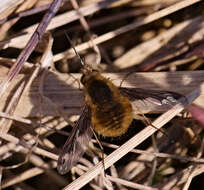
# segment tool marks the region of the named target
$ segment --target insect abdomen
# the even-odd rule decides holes
[[[116,137],[121,135],[125,133],[127,130],[132,121],[132,109],[131,105],[128,100],[124,97],[122,97],[124,96],[120,97],[120,101],[114,102],[110,102],[109,105],[101,107],[102,108],[98,107],[97,109],[92,110],[92,123],[96,132],[104,136]]]
[[[91,108],[91,122],[96,132],[104,136],[108,136],[113,137],[119,136],[125,133],[132,121],[133,117],[133,112],[131,104],[128,99],[124,96],[120,94],[118,88],[109,80],[105,78],[99,73],[94,71],[88,74],[84,74],[81,79],[81,81],[85,88],[85,97],[87,105]]]

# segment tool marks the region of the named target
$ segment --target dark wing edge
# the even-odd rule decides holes
[[[166,111],[171,108],[176,104],[180,102],[181,98],[183,99],[181,100],[187,101],[186,97],[185,96],[175,92],[159,90],[153,90],[137,88],[119,88],[120,93],[125,96],[129,99],[132,105],[135,112],[143,113],[160,112]]]
[[[85,105],[80,116],[80,117],[74,126],[69,137],[65,143],[61,152],[58,159],[57,168],[58,172],[62,175],[66,174],[72,167],[76,165],[79,160],[84,153],[88,144],[92,137],[93,133],[91,129],[91,123],[90,118],[91,120],[90,112],[90,108],[86,105]]]

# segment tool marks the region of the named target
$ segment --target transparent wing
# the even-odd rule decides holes
[[[119,88],[119,91],[131,101],[134,111],[139,113],[162,112],[167,110],[177,103],[180,98],[184,98],[185,100],[185,96],[182,95],[177,93],[168,91],[151,90],[147,89],[149,90],[138,88]]]
[[[81,115],[79,119],[76,123],[71,132],[70,136],[67,140],[63,147],[61,154],[59,155],[57,167],[59,173],[63,175],[67,173],[74,165],[76,165],[79,160],[85,151],[86,147],[87,147],[90,140],[91,140],[92,134],[90,116],[90,108],[86,105],[83,109]]]

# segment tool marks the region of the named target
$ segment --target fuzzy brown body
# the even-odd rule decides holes
[[[81,81],[84,86],[85,94],[85,100],[87,104],[91,110],[91,122],[96,132],[104,136],[115,137],[119,136],[125,133],[132,121],[133,117],[133,110],[131,104],[127,98],[121,95],[117,87],[109,80],[103,77],[99,72],[95,71],[90,71],[83,74]]]

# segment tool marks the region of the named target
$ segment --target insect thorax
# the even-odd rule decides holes
[[[104,81],[100,80],[93,80],[87,89],[87,91],[93,103],[93,104],[97,104],[98,106],[109,103],[113,101],[113,93],[109,87]]]

